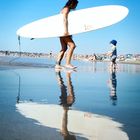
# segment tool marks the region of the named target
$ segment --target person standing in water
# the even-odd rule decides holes
[[[110,41],[111,49],[112,50],[107,53],[107,56],[108,54],[111,58],[111,64],[110,65],[111,69],[116,69],[116,64],[117,52],[117,48],[116,44],[117,46],[117,41],[115,40],[111,40],[113,41]]]
[[[57,69],[61,69],[62,68],[61,66],[61,62],[63,58],[65,53],[67,50],[67,49],[69,45],[69,49],[67,53],[66,59],[66,63],[65,67],[68,68],[72,69],[77,68],[71,64],[71,60],[73,53],[74,50],[76,46],[72,38],[72,35],[69,35],[68,26],[68,15],[70,11],[76,9],[78,2],[78,0],[68,0],[66,4],[61,11],[61,12],[63,15],[64,31],[64,36],[62,37],[60,37],[60,41],[62,49],[61,50],[58,55],[58,58],[57,59],[55,68]]]

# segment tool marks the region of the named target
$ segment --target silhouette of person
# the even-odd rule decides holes
[[[71,72],[66,72],[66,76],[67,86],[65,85],[60,71],[57,71],[56,74],[58,83],[60,87],[61,92],[60,101],[60,105],[64,106],[63,107],[64,113],[63,111],[62,126],[61,133],[64,139],[65,140],[76,140],[76,136],[70,133],[69,132],[67,127],[68,123],[68,113],[69,107],[71,107],[75,101],[74,88],[72,84],[71,77]]]

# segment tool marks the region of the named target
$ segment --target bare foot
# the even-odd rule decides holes
[[[73,69],[77,68],[77,67],[70,64],[69,65],[65,65],[65,67],[69,69]]]
[[[55,69],[62,69],[61,65],[56,64]]]

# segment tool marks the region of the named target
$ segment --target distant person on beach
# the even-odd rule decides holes
[[[116,64],[117,52],[117,48],[116,44],[117,46],[117,41],[116,40],[112,40],[111,42],[110,40],[111,49],[112,50],[108,52],[107,55],[110,56],[111,60],[110,68],[112,69],[116,69]]]
[[[63,15],[64,31],[64,36],[62,37],[60,37],[60,41],[62,49],[61,50],[59,54],[58,53],[58,57],[57,59],[55,68],[60,69],[61,69],[61,62],[63,58],[66,51],[67,51],[67,48],[69,45],[69,49],[67,53],[66,59],[66,63],[65,67],[68,68],[72,69],[77,68],[71,64],[71,60],[73,53],[74,50],[76,46],[72,38],[72,35],[69,35],[68,26],[68,15],[70,11],[76,9],[78,2],[77,0],[68,0],[66,4],[61,11],[61,12]]]

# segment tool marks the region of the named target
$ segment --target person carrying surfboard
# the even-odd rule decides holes
[[[62,37],[60,37],[60,41],[62,49],[61,50],[58,55],[55,68],[60,69],[61,69],[61,62],[63,58],[66,51],[67,51],[67,47],[69,46],[69,49],[67,53],[66,59],[66,63],[65,67],[68,68],[72,69],[77,68],[71,64],[71,60],[73,53],[74,50],[76,46],[72,38],[72,35],[69,35],[68,26],[68,15],[70,11],[76,9],[78,2],[77,0],[68,0],[66,4],[61,11],[61,14],[63,14],[64,31],[64,36]]]

